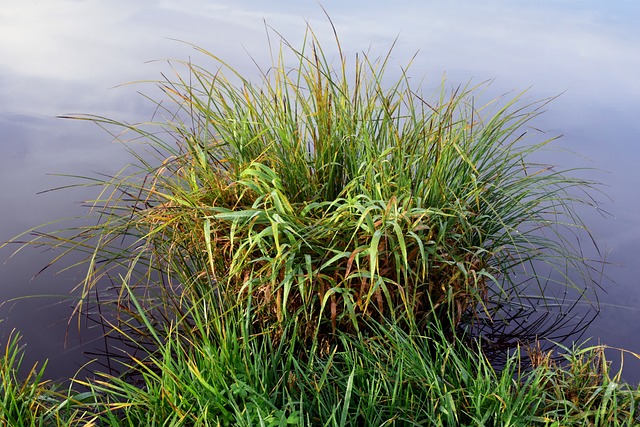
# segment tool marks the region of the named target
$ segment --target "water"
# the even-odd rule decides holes
[[[547,112],[536,124],[553,135],[565,134],[558,146],[578,154],[549,153],[547,160],[567,165],[598,168],[587,175],[603,183],[603,195],[597,196],[608,216],[587,207],[581,211],[608,263],[605,271],[614,283],[603,281],[606,292],[600,292],[602,312],[583,337],[640,353],[640,337],[636,332],[640,314],[640,264],[637,256],[640,236],[640,174],[637,167],[640,157],[640,80],[636,79],[640,63],[640,4],[631,0],[614,2],[518,1],[458,2],[447,4],[413,1],[391,8],[383,1],[322,2],[334,22],[347,56],[365,50],[372,56],[384,55],[397,36],[398,40],[392,58],[392,67],[406,64],[417,51],[410,73],[414,80],[424,79],[425,88],[437,87],[444,72],[452,84],[495,79],[488,93],[494,95],[529,88],[530,100],[563,94],[548,107]],[[129,81],[160,78],[160,71],[169,71],[163,62],[145,62],[165,58],[201,60],[189,46],[169,39],[183,40],[206,48],[242,71],[254,72],[253,60],[267,67],[270,61],[264,20],[298,47],[308,21],[328,48],[334,36],[323,12],[315,1],[283,2],[189,0],[181,2],[27,0],[2,4],[0,17],[0,242],[41,223],[84,213],[80,201],[94,196],[90,189],[36,193],[75,182],[52,174],[114,173],[130,160],[125,150],[101,130],[88,124],[54,118],[65,113],[92,113],[134,122],[150,118],[152,108],[135,93],[138,87],[113,87]],[[69,377],[85,361],[80,354],[100,346],[98,330],[83,330],[78,337],[75,325],[66,325],[72,302],[68,295],[81,276],[81,271],[50,269],[31,279],[51,258],[51,254],[32,249],[22,251],[0,267],[0,319],[0,339],[3,343],[13,328],[21,330],[27,348],[26,364],[49,357],[49,377]],[[640,363],[627,356],[624,375],[631,382],[640,382]],[[0,250],[0,260],[5,261],[16,247]],[[586,241],[587,255],[598,255]]]

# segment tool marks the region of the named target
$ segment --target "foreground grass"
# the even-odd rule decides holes
[[[564,351],[564,363],[553,362],[546,356],[531,370],[520,370],[524,355],[519,352],[509,356],[503,370],[497,371],[485,357],[460,343],[450,343],[435,330],[428,335],[407,335],[402,328],[376,325],[370,337],[357,339],[350,335],[340,335],[340,343],[324,356],[313,353],[300,353],[287,338],[275,343],[267,336],[247,336],[241,327],[227,328],[223,337],[215,333],[200,319],[196,323],[201,340],[189,341],[174,330],[166,331],[166,341],[159,350],[143,360],[133,360],[130,365],[139,375],[140,384],[107,374],[82,383],[90,392],[68,396],[52,392],[34,377],[21,384],[15,380],[16,348],[2,362],[2,380],[3,404],[0,408],[0,423],[12,426],[48,425],[155,426],[216,426],[220,425],[269,426],[348,426],[353,425],[442,426],[630,426],[639,424],[640,388],[632,388],[621,382],[620,373],[612,374],[600,346]]]
[[[448,425],[633,425],[638,419],[638,391],[620,382],[620,373],[611,374],[601,346],[567,351],[563,365],[535,348],[528,357],[520,347],[513,347],[500,371],[491,364],[482,348],[492,343],[473,325],[498,323],[519,313],[565,308],[555,296],[570,291],[580,297],[592,289],[590,267],[573,242],[586,230],[574,210],[578,194],[594,185],[556,168],[531,162],[529,156],[552,141],[526,140],[533,129],[528,125],[548,102],[523,103],[521,95],[479,106],[475,103],[482,86],[447,88],[446,83],[430,98],[411,85],[405,69],[391,85],[384,76],[391,54],[378,61],[358,56],[351,70],[337,41],[339,66],[334,68],[310,30],[302,49],[297,50],[284,41],[272,64],[255,84],[211,54],[198,50],[214,63],[214,71],[189,63],[175,63],[176,77],[158,83],[166,98],[155,102],[158,121],[135,125],[94,116],[77,117],[144,141],[152,154],[132,151],[140,169],[108,179],[91,179],[102,191],[89,216],[97,221],[52,233],[37,232],[26,244],[47,245],[64,253],[85,251],[87,271],[77,312],[85,313],[87,304],[99,304],[100,323],[129,350],[121,376],[103,374],[74,384],[89,391],[57,393],[40,382],[41,372],[35,370],[24,383],[15,380],[20,354],[13,340],[2,360],[4,405],[0,420],[10,425],[201,426],[234,425]],[[555,280],[563,292],[547,293],[546,286]],[[532,370],[522,370],[526,359],[534,361]],[[112,286],[100,288],[106,278]]]

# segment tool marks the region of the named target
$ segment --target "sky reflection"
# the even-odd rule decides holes
[[[490,91],[492,95],[529,88],[528,98],[537,99],[564,93],[550,105],[540,124],[550,135],[565,134],[559,145],[586,158],[553,154],[550,159],[568,165],[594,167],[607,172],[594,172],[594,178],[607,184],[603,190],[614,202],[601,198],[612,217],[605,218],[594,212],[585,212],[587,222],[612,264],[608,272],[617,283],[603,297],[603,314],[589,331],[603,342],[640,351],[635,325],[640,321],[640,264],[637,257],[640,228],[638,195],[640,150],[638,145],[640,102],[640,31],[638,26],[640,3],[630,0],[605,3],[597,1],[546,1],[428,2],[413,0],[392,8],[387,1],[322,1],[336,27],[345,51],[351,59],[356,52],[367,51],[374,57],[384,55],[397,37],[392,62],[402,67],[418,52],[409,74],[416,80],[425,79],[426,88],[438,86],[444,72],[453,85],[495,79]],[[270,62],[264,21],[298,47],[308,21],[331,54],[333,35],[324,13],[315,1],[286,2],[189,0],[185,1],[73,0],[27,0],[7,3],[0,10],[0,177],[4,185],[0,191],[0,239],[4,240],[25,229],[56,218],[77,214],[77,196],[83,193],[34,196],[37,192],[69,182],[46,175],[52,173],[113,173],[130,160],[122,148],[109,143],[109,136],[93,126],[53,118],[66,113],[92,113],[130,121],[150,119],[151,106],[135,93],[140,87],[113,87],[127,82],[160,78],[159,71],[168,69],[161,62],[145,63],[164,58],[199,59],[190,47],[170,39],[183,40],[206,48],[242,71],[254,72],[253,60],[266,67]],[[33,292],[23,284],[41,265],[34,261],[32,265],[11,262],[0,267],[0,298]],[[2,340],[16,321],[12,317],[0,326]],[[37,347],[44,337],[28,332],[27,341]],[[634,381],[640,381],[640,366],[628,370]],[[56,293],[72,285],[62,280]]]

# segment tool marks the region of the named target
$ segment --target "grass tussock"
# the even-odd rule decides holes
[[[567,351],[567,364],[558,364],[540,350],[529,353],[534,369],[522,370],[524,354],[517,348],[499,371],[485,355],[481,341],[465,333],[476,322],[492,323],[525,306],[547,309],[561,302],[543,291],[553,277],[580,295],[593,285],[589,267],[572,242],[585,228],[574,212],[574,204],[591,202],[575,196],[595,184],[553,167],[534,163],[529,157],[548,144],[529,125],[549,101],[526,103],[523,94],[477,106],[477,98],[486,85],[449,87],[445,81],[433,95],[413,86],[406,69],[395,70],[396,80],[389,83],[390,52],[379,60],[358,54],[351,63],[337,41],[337,56],[327,55],[310,29],[300,50],[283,41],[257,82],[250,80],[210,53],[195,47],[212,65],[205,67],[189,62],[170,62],[173,75],[157,83],[164,98],[150,99],[157,107],[153,122],[133,125],[98,116],[73,117],[98,123],[123,140],[143,142],[147,152],[132,148],[138,167],[111,178],[90,180],[102,189],[89,214],[97,222],[51,233],[36,233],[28,244],[46,244],[64,253],[82,251],[88,255],[78,314],[97,303],[100,322],[128,348],[122,375],[106,374],[77,383],[89,391],[60,398],[46,410],[61,425],[281,426],[290,425],[632,425],[637,419],[639,392],[621,383],[619,374],[611,375],[600,346]],[[31,406],[44,387],[31,379],[8,394]],[[18,387],[14,377],[3,376],[3,387]],[[11,373],[17,359],[6,357],[2,363]],[[26,420],[38,411],[16,415]]]
[[[482,86],[443,87],[430,98],[411,85],[406,69],[391,85],[385,75],[391,54],[377,60],[357,55],[352,65],[339,50],[337,68],[326,56],[311,31],[301,51],[284,42],[271,67],[263,71],[259,82],[250,81],[208,52],[198,50],[214,62],[213,72],[189,62],[173,62],[176,75],[158,83],[167,98],[156,102],[158,121],[134,126],[100,117],[75,117],[117,129],[150,145],[158,160],[136,152],[142,170],[98,184],[113,191],[94,203],[100,224],[77,230],[71,238],[46,235],[35,240],[91,253],[83,294],[89,296],[99,278],[112,273],[111,267],[147,266],[137,280],[148,283],[158,272],[169,281],[178,281],[182,295],[198,297],[215,287],[219,310],[252,302],[254,324],[278,333],[288,321],[297,322],[307,342],[343,330],[357,333],[372,319],[408,322],[410,328],[425,328],[433,319],[453,329],[475,315],[493,319],[504,306],[525,304],[523,288],[537,278],[535,261],[555,268],[566,286],[585,287],[565,279],[575,272],[589,273],[566,233],[584,229],[571,204],[578,201],[573,190],[593,184],[547,165],[530,163],[527,158],[550,141],[526,141],[532,129],[526,126],[548,102],[523,103],[521,96],[477,106],[475,99]],[[526,281],[513,279],[515,269],[526,270]]]

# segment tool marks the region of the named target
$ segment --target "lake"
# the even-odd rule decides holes
[[[527,99],[534,100],[558,95],[535,124],[551,136],[564,135],[541,160],[563,166],[593,168],[580,174],[602,183],[601,194],[595,193],[601,209],[579,208],[602,255],[588,242],[582,242],[586,256],[606,259],[600,293],[600,314],[579,339],[640,352],[640,334],[636,333],[640,317],[640,168],[640,78],[640,3],[632,0],[609,2],[535,1],[438,2],[406,1],[390,7],[387,1],[322,2],[337,31],[348,59],[363,51],[373,57],[384,56],[395,41],[390,68],[405,66],[417,52],[408,74],[416,81],[422,80],[426,92],[438,86],[444,74],[451,85],[493,80],[486,95],[514,94],[528,88]],[[165,58],[206,62],[187,42],[203,47],[245,73],[255,73],[254,61],[265,68],[271,63],[266,26],[271,26],[295,46],[300,46],[308,22],[326,47],[333,46],[333,31],[317,1],[215,1],[203,0],[173,1],[25,0],[0,7],[0,215],[0,242],[40,224],[84,214],[82,201],[97,196],[92,187],[46,192],[79,182],[69,175],[114,174],[132,159],[125,149],[93,124],[55,118],[66,113],[90,113],[130,122],[149,120],[154,110],[136,91],[152,90],[152,86],[119,85],[133,81],[161,79],[160,72],[169,72]],[[64,267],[73,264],[73,258],[34,277],[54,255],[30,247],[9,258],[16,245],[0,250],[0,342],[5,343],[13,328],[20,330],[26,349],[25,365],[49,358],[48,376],[55,378],[72,376],[87,359],[83,354],[101,349],[100,329],[89,323],[80,332],[67,322],[73,303],[73,287],[82,279],[82,269]],[[627,355],[623,376],[634,384],[640,382],[640,362]],[[612,351],[614,363],[620,358]]]

